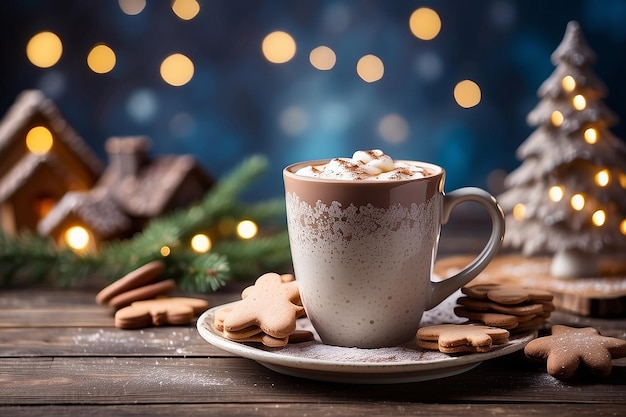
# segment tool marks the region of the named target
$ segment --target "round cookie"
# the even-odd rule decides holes
[[[127,291],[149,284],[162,274],[165,268],[165,264],[162,261],[156,260],[146,264],[135,270],[130,272],[123,277],[104,288],[96,296],[96,302],[101,305],[106,305],[114,297]]]

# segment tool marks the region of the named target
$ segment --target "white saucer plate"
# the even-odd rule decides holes
[[[509,354],[521,349],[536,336],[536,331],[512,336],[506,344],[494,345],[489,352],[473,354],[461,354],[451,355],[435,351],[423,350],[417,347],[414,341],[395,347],[375,349],[365,349],[331,346],[321,343],[308,319],[298,319],[298,328],[313,331],[315,337],[314,341],[290,344],[281,348],[270,348],[258,343],[241,343],[226,339],[213,326],[215,311],[223,306],[217,306],[203,313],[198,319],[197,326],[200,335],[209,343],[223,350],[255,361],[266,367],[279,373],[308,379],[344,383],[369,384],[382,384],[416,382],[453,376],[470,370],[486,360]],[[445,302],[434,309],[424,313],[422,325],[461,321],[451,311],[449,304]]]

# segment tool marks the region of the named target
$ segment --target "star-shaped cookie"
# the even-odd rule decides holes
[[[547,360],[547,370],[550,375],[560,379],[571,378],[582,365],[598,376],[606,376],[610,374],[612,366],[612,359],[626,357],[626,340],[600,335],[597,329],[591,327],[583,328],[574,328],[562,325],[553,325],[552,330],[552,335],[536,339],[527,344],[523,352],[530,358],[541,360]]]

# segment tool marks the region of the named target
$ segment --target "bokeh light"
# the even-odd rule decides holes
[[[309,127],[309,118],[305,110],[298,106],[290,106],[280,113],[279,124],[282,131],[289,136],[297,136],[303,133]]]
[[[186,20],[190,20],[197,16],[200,10],[200,5],[197,0],[174,0],[172,4],[172,11],[181,19]]]
[[[454,98],[458,105],[464,108],[470,108],[475,106],[479,104],[481,100],[481,92],[480,88],[474,81],[468,80],[463,80],[456,84],[454,91]]]
[[[553,126],[557,127],[561,126],[564,121],[564,117],[562,113],[560,111],[556,110],[552,112],[550,116],[550,120]]]
[[[334,51],[330,48],[326,46],[318,46],[312,50],[309,56],[309,60],[312,66],[319,70],[329,70],[333,68],[336,62],[336,55]]]
[[[591,144],[595,144],[597,141],[598,137],[598,133],[596,129],[594,128],[587,128],[584,132],[584,138],[587,143]]]
[[[212,243],[210,239],[207,235],[203,234],[197,234],[192,237],[190,243],[191,247],[195,252],[200,253],[205,253],[209,251],[212,247]]]
[[[569,92],[573,91],[576,87],[576,82],[575,80],[572,76],[568,75],[562,79],[562,85],[563,89],[567,92]]]
[[[411,15],[409,21],[409,27],[414,36],[422,40],[432,40],[438,35],[441,29],[441,20],[437,12],[432,9],[423,7],[425,8],[417,8]]]
[[[378,133],[385,142],[393,144],[398,144],[406,141],[409,135],[409,125],[406,119],[399,115],[394,113],[383,116],[378,125]]]
[[[594,225],[599,227],[604,225],[606,221],[606,213],[602,209],[595,211],[592,216],[592,222]]]
[[[572,207],[573,208],[578,211],[580,211],[584,208],[585,204],[585,199],[583,195],[581,194],[576,194],[571,197],[570,203]]]
[[[586,100],[584,96],[580,94],[577,95],[572,98],[572,105],[575,109],[580,111],[585,109],[586,107]]]
[[[35,126],[29,130],[26,136],[26,146],[29,151],[35,154],[41,155],[45,154],[50,151],[53,145],[53,137],[51,132],[46,127],[42,126]]]
[[[165,245],[161,247],[160,252],[161,256],[166,257],[170,255],[171,253],[171,249],[169,246]]]
[[[291,60],[295,56],[297,47],[296,48],[296,43],[293,37],[284,31],[274,31],[265,37],[262,42],[262,53],[269,62],[276,63],[285,63]]]
[[[143,11],[146,5],[146,0],[118,0],[118,5],[119,3],[120,8],[125,14],[130,15],[137,15]]]
[[[248,220],[242,220],[237,224],[236,229],[237,234],[240,238],[245,239],[251,239],[256,236],[258,231],[258,227],[254,221]]]
[[[514,218],[515,219],[519,221],[520,221],[524,219],[526,215],[526,208],[524,204],[520,203],[519,203],[514,206],[512,213]]]
[[[561,201],[564,196],[564,188],[561,186],[553,186],[548,190],[550,200],[554,201],[552,202],[557,202]]]
[[[90,240],[89,232],[83,227],[79,226],[73,226],[65,231],[64,237],[66,244],[72,249],[80,251],[86,249],[89,244]]]
[[[108,46],[104,44],[98,44],[90,51],[87,57],[87,63],[90,69],[96,73],[101,74],[107,73],[111,71],[115,66],[116,62],[116,56],[114,51]]]
[[[372,54],[368,54],[360,58],[357,63],[357,74],[365,81],[369,83],[375,82],[379,80],[383,77],[384,71],[384,64],[380,58]]]
[[[194,72],[194,63],[186,56],[178,52],[167,57],[162,63],[160,69],[160,74],[164,81],[173,86],[182,86],[188,83],[192,79]]]
[[[63,46],[60,38],[55,33],[46,31],[37,34],[32,37],[27,44],[26,51],[27,56],[30,62],[34,65],[41,68],[48,68],[54,66],[61,58],[63,51]]]
[[[620,223],[620,232],[624,235],[626,235],[626,219],[623,219]]]
[[[609,184],[610,180],[610,175],[608,170],[607,169],[603,169],[596,174],[594,179],[595,179],[596,184],[601,187],[605,187]]]

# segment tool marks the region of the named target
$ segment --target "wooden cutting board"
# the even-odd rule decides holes
[[[626,260],[615,257],[608,257],[600,262],[601,274],[597,277],[573,278],[558,278],[550,275],[550,257],[527,257],[520,254],[504,254],[496,257],[489,265],[471,284],[498,283],[505,283],[550,291],[554,294],[554,304],[558,309],[583,316],[601,317],[605,318],[616,317],[626,317]],[[461,255],[439,259],[435,265],[435,274],[440,277],[449,277],[469,263],[474,257]]]

